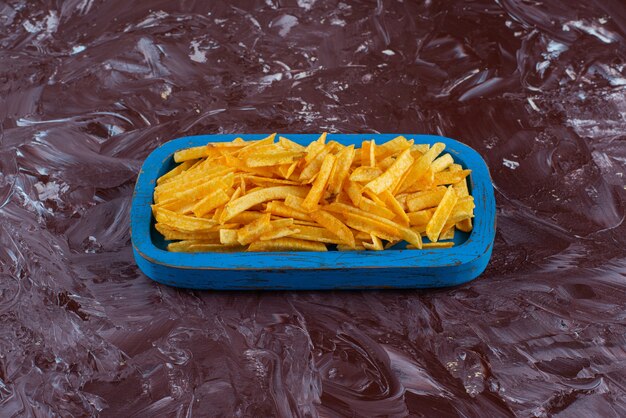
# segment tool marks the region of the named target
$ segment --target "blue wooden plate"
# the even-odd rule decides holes
[[[167,243],[155,229],[151,208],[156,179],[174,167],[173,154],[180,149],[202,145],[211,142],[233,141],[237,136],[247,140],[262,139],[268,135],[205,135],[185,137],[170,141],[152,152],[144,163],[136,184],[131,211],[131,232],[134,255],[139,268],[151,279],[164,284],[183,288],[224,290],[243,289],[285,289],[296,290],[380,288],[429,288],[459,285],[475,278],[483,272],[490,258],[495,234],[495,204],[494,193],[488,169],[484,161],[476,151],[457,141],[439,136],[403,134],[405,137],[414,139],[416,144],[442,142],[446,144],[446,151],[452,155],[457,163],[472,170],[469,179],[470,191],[475,200],[474,229],[469,234],[457,231],[455,235],[455,246],[447,249],[408,250],[399,245],[384,251],[272,252],[208,253],[178,253],[165,251]],[[359,144],[364,140],[375,139],[376,143],[384,143],[399,134],[330,134],[327,138],[346,145]],[[318,134],[286,134],[288,138],[305,145],[319,138]]]

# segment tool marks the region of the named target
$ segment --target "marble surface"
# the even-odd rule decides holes
[[[622,0],[555,1],[377,1],[270,0],[250,2],[158,1],[142,2],[81,0],[29,2],[0,0],[0,415],[4,417],[50,416],[223,417],[239,416],[320,417],[626,417],[626,227],[623,222],[626,193],[626,9]],[[183,291],[155,284],[137,270],[130,247],[129,211],[134,182],[143,159],[157,146],[179,136],[208,133],[324,132],[413,132],[446,135],[474,147],[488,161],[496,190],[499,226],[491,264],[480,278],[462,287],[432,291],[403,291],[228,293]]]

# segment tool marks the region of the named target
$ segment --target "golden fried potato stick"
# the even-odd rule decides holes
[[[229,220],[238,214],[254,206],[267,201],[284,199],[286,197],[291,194],[300,197],[306,196],[309,192],[309,187],[291,186],[276,186],[252,191],[241,197],[227,204],[220,218],[220,223],[223,223]]]
[[[454,246],[454,242],[449,241],[447,242],[425,243],[423,243],[422,248],[423,249],[434,249],[447,248],[451,248]],[[416,247],[411,245],[407,245],[406,248],[409,249],[417,249]]]
[[[348,214],[354,214],[366,219],[387,225],[389,227],[395,228],[400,233],[399,239],[403,239],[408,242],[419,247],[421,246],[421,237],[409,228],[403,226],[389,219],[372,214],[353,207],[351,206],[335,202],[330,204],[325,207],[325,210],[337,213],[340,213],[345,216]],[[377,233],[376,235],[389,241],[394,239],[388,239]],[[365,232],[372,233],[372,231],[365,230]],[[351,228],[351,225],[346,222]]]
[[[323,162],[317,177],[312,186],[310,191],[306,196],[302,204],[302,208],[305,212],[309,212],[315,210],[325,190],[334,164],[336,159],[334,155],[330,154],[327,154]]]
[[[445,187],[438,187],[438,188],[431,190],[416,193],[408,196],[407,199],[407,205],[410,211],[414,212],[433,207],[437,206],[441,201],[447,190]]]
[[[327,134],[325,131],[317,140],[310,143],[305,149],[306,155],[304,159],[306,163],[310,163],[325,147],[325,143]]]
[[[309,215],[314,221],[328,230],[339,238],[344,243],[354,248],[356,245],[354,236],[347,226],[337,218],[328,212],[320,209],[309,213]]]
[[[274,215],[275,215],[287,218],[291,218],[308,221],[311,221],[311,217],[306,213],[298,209],[288,206],[282,201],[269,201],[266,206],[266,211]]]
[[[361,167],[376,167],[376,145],[374,140],[369,141],[363,141],[361,149]]]
[[[385,249],[380,238],[373,234],[370,235],[372,242],[373,243],[365,242],[362,243],[365,248],[369,250],[379,251],[383,251]]]
[[[272,229],[272,227],[270,223],[271,215],[268,213],[241,228],[237,232],[237,240],[241,245],[245,245],[250,243],[259,239],[259,237]]]
[[[419,211],[406,213],[409,219],[409,223],[411,226],[420,225],[426,225],[430,220],[435,210],[434,208],[430,209],[424,209]]]
[[[431,242],[437,242],[445,224],[453,210],[458,198],[457,194],[452,187],[448,187],[442,199],[426,227],[426,233]]]
[[[223,189],[217,189],[212,192],[203,198],[193,206],[192,210],[196,217],[201,217],[210,212],[216,209],[229,201],[230,197]]]
[[[296,224],[295,227],[300,231],[292,235],[292,237],[304,240],[332,244],[341,244],[344,242],[333,233],[324,228],[317,226],[318,224],[315,226]]]
[[[410,169],[413,162],[413,158],[410,153],[409,148],[401,153],[393,164],[382,174],[377,178],[369,182],[365,187],[376,194],[380,194],[387,189],[391,189],[396,181],[402,177],[406,171]]]
[[[437,158],[432,162],[431,166],[431,170],[435,173],[441,172],[450,166],[454,163],[453,157],[449,154],[447,153]]]
[[[305,152],[305,147],[285,137],[280,136],[279,139],[279,144],[284,148],[289,150]]]
[[[454,239],[455,232],[455,228],[452,224],[448,229],[444,224],[444,228],[441,233],[439,237],[440,242],[441,241],[450,240]]]
[[[325,146],[313,159],[304,166],[300,174],[299,179],[302,182],[312,182],[313,178],[318,174],[327,155],[331,154],[328,146]],[[305,159],[306,162],[306,156]]]
[[[385,143],[376,146],[375,153],[376,155],[376,159],[380,161],[397,154],[399,154],[405,150],[411,148],[413,144],[414,140],[407,140],[404,136],[399,136]]]
[[[412,185],[423,177],[433,161],[445,148],[445,144],[441,143],[436,143],[422,155],[422,156],[411,168],[408,175],[398,190],[401,192],[407,189]]]
[[[458,183],[463,180],[470,174],[471,170],[461,170],[459,171],[443,171],[439,172],[434,175],[434,185],[448,185]]]
[[[276,239],[293,235],[301,231],[292,225],[281,226],[280,221],[275,221],[271,222],[272,229],[259,236],[260,241],[266,241]]]
[[[362,182],[364,183],[369,182],[380,176],[384,172],[380,168],[376,167],[368,166],[363,166],[355,169],[350,175],[349,179],[354,182]]]
[[[410,226],[410,220],[408,216],[400,204],[389,190],[384,190],[380,195],[383,201],[386,205],[395,214],[397,219],[399,223],[405,226]]]
[[[267,241],[258,241],[250,244],[247,251],[253,252],[274,251],[307,251],[326,252],[327,248],[325,244],[317,242],[303,240],[291,237],[286,237]]]
[[[355,157],[354,144],[344,148],[336,155],[336,161],[330,178],[328,184],[328,189],[332,195],[337,195],[341,190],[345,180],[348,176],[350,168]]]
[[[180,231],[210,231],[213,227],[217,225],[217,222],[211,219],[199,218],[179,214],[159,207],[154,204],[152,207],[155,218],[157,222],[165,224]]]
[[[157,179],[157,185],[163,184],[175,177],[184,172],[190,168],[199,161],[197,160],[189,160],[185,161]]]
[[[155,229],[164,236],[165,239],[170,241],[177,240],[199,240],[212,243],[219,243],[219,231],[215,230],[195,231],[181,231],[169,226],[170,225],[158,222],[155,225]]]

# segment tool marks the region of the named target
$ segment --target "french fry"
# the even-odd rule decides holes
[[[451,248],[454,246],[454,242],[449,241],[447,242],[423,243],[422,245],[422,249],[434,249],[447,248]],[[411,245],[407,245],[406,248],[409,249],[417,249],[417,247]]]
[[[272,201],[267,203],[266,211],[274,215],[308,221],[311,221],[311,217],[306,213],[298,209],[288,206],[282,201]]]
[[[455,228],[453,224],[448,228],[443,230],[439,237],[439,240],[450,240],[454,239]],[[445,224],[444,227],[445,229]]]
[[[446,192],[446,187],[439,187],[435,189],[422,192],[419,192],[409,196],[407,199],[407,206],[411,212],[421,211],[421,210],[437,206],[441,201]]]
[[[327,211],[321,210],[317,210],[309,213],[309,216],[317,223],[328,230],[339,238],[344,243],[354,248],[355,246],[355,239],[349,228],[337,218]]]
[[[376,146],[374,139],[369,141],[363,141],[361,149],[361,167],[376,167],[376,156],[375,152]]]
[[[172,197],[173,198],[183,202],[193,202],[202,199],[202,197],[216,189],[221,189],[223,190],[233,186],[234,178],[234,174],[230,172],[221,177],[215,177],[193,188],[181,191],[175,192]]]
[[[410,169],[410,171],[404,182],[399,189],[400,192],[407,189],[422,178],[433,161],[445,148],[445,144],[441,143],[434,143],[422,156]]]
[[[181,231],[169,226],[169,225],[157,222],[155,225],[155,229],[164,236],[165,240],[196,240],[213,243],[219,243],[219,231],[207,230],[209,231]]]
[[[454,163],[454,161],[451,155],[447,153],[437,158],[432,162],[430,169],[435,173],[441,172],[450,166]]]
[[[294,219],[294,225],[303,226],[307,226],[314,227],[318,228],[319,226],[320,225],[313,221],[307,221],[296,219]]]
[[[305,152],[295,151],[274,151],[274,152],[262,155],[254,154],[247,157],[245,161],[248,167],[262,167],[273,166],[281,164],[291,164],[295,161],[304,156]]]
[[[381,145],[377,145],[375,152],[377,160],[382,160],[393,155],[398,154],[409,148],[413,145],[414,140],[407,140],[404,136],[399,136]]]
[[[256,205],[267,201],[284,199],[287,196],[291,194],[301,197],[306,196],[309,191],[309,187],[289,186],[277,186],[249,192],[249,193],[227,204],[220,218],[220,223],[224,223],[236,215]]]
[[[255,220],[249,224],[241,228],[237,232],[237,240],[241,245],[245,245],[250,243],[256,240],[265,233],[270,231],[272,227],[270,221],[271,215],[268,213]]]
[[[192,173],[185,172],[167,182],[157,186],[155,189],[155,202],[164,201],[174,197],[178,193],[183,191],[192,189],[213,179],[219,178],[230,172],[234,171],[233,169],[228,167],[219,166],[208,170],[197,170]]]
[[[237,157],[242,158],[255,152],[256,152],[263,147],[274,144],[276,134],[274,133],[261,140],[247,142],[244,147],[240,148],[237,152]]]
[[[243,246],[230,245],[226,246],[221,244],[206,244],[203,243],[199,244],[193,244],[189,246],[189,252],[216,252],[221,253],[240,252],[245,251],[246,248]]]
[[[209,194],[193,206],[192,210],[196,217],[201,217],[210,212],[214,210],[224,204],[230,201],[230,197],[223,189],[218,189],[213,192]]]
[[[400,238],[416,246],[421,246],[421,237],[409,228],[403,226],[387,218],[378,216],[374,214],[346,205],[334,202],[324,208],[329,211],[341,213],[345,216],[352,214],[380,223],[387,225],[389,227],[394,228],[400,232]],[[379,234],[375,234],[384,240],[385,238]],[[349,223],[348,226],[352,227]],[[387,239],[388,241],[393,239]],[[353,228],[356,229],[360,228]]]
[[[377,195],[370,190],[364,188],[362,191],[364,196],[368,198],[374,202],[376,204],[383,207],[387,207],[386,203]]]
[[[387,170],[377,178],[369,182],[365,187],[376,194],[380,194],[385,190],[391,188],[397,180],[403,176],[406,171],[410,169],[413,162],[413,158],[410,154],[410,150],[408,149],[403,151],[389,169]]]
[[[372,243],[366,242],[362,243],[365,248],[369,250],[380,251],[384,250],[384,247],[381,240],[376,235],[372,234],[370,235],[371,237]]]
[[[210,242],[203,240],[184,240],[176,242],[169,243],[167,247],[168,251],[175,252],[229,252],[228,246],[223,245],[218,243]],[[241,251],[242,247],[237,248],[231,248],[232,251]]]
[[[281,228],[286,227],[290,227],[294,225],[294,219],[292,218],[280,218],[272,220],[271,220],[270,224],[273,229]]]
[[[467,218],[458,222],[455,224],[457,229],[464,232],[468,232],[468,233],[472,231],[473,227],[471,218]]]
[[[434,188],[435,174],[431,168],[432,167],[428,167],[424,175],[420,179],[404,190],[407,193],[411,193],[428,190]]]
[[[252,252],[275,251],[312,251],[323,252],[327,251],[326,245],[318,242],[308,241],[290,237],[286,237],[267,241],[257,241],[249,245],[248,250]]]
[[[391,218],[394,216],[394,212],[387,208],[383,206],[377,204],[373,201],[365,197],[362,197],[358,206],[362,210],[369,213],[386,218]]]
[[[153,211],[156,221],[160,223],[166,224],[180,231],[203,231],[210,230],[218,223],[214,220],[202,218],[197,218],[190,216],[183,215],[152,205]]]
[[[354,234],[355,240],[360,241],[366,241],[371,239],[371,237],[369,233],[362,231],[356,231]]]
[[[460,198],[467,196],[469,196],[469,192],[467,180],[467,176],[465,178],[454,184],[453,185],[454,188]],[[450,171],[454,172],[462,170],[461,166],[456,164],[454,164],[450,166]]]
[[[437,242],[440,234],[445,224],[453,210],[458,198],[457,194],[452,187],[448,187],[442,199],[429,222],[428,223],[426,229],[426,233],[431,242]]]
[[[345,189],[346,193],[354,206],[359,206],[363,197],[362,194],[361,187],[356,183],[348,180],[345,184]]]
[[[353,213],[345,213],[344,215],[346,224],[353,229],[375,235],[389,241],[398,239],[402,239],[402,234],[398,229],[373,219]]]
[[[394,195],[395,198],[401,206],[405,212],[408,212],[408,207],[406,201],[407,203],[408,194],[398,194]]]
[[[164,201],[160,201],[157,205],[158,207],[172,211],[181,214],[190,214],[193,210],[194,202],[188,202],[177,200],[179,199],[171,198]]]
[[[395,158],[392,156],[388,156],[382,160],[377,163],[377,167],[382,171],[386,171],[395,162]]]
[[[414,152],[418,153],[422,155],[426,153],[431,147],[427,144],[413,144],[411,148],[412,152]]]
[[[406,213],[409,219],[409,224],[413,226],[414,225],[426,225],[431,218],[435,210],[436,209],[426,209],[418,211]]]
[[[405,226],[410,226],[410,220],[408,216],[400,204],[389,190],[384,190],[380,195],[383,201],[391,211],[395,214],[397,219],[399,223]]]
[[[174,162],[178,163],[190,160],[195,160],[206,157],[210,154],[210,149],[206,146],[201,146],[190,148],[185,149],[175,152],[174,157]]]
[[[462,170],[458,171],[442,171],[435,174],[434,179],[434,185],[443,185],[452,184],[460,182],[466,178],[470,174],[471,170]]]
[[[328,184],[328,189],[332,195],[336,195],[341,191],[344,182],[347,176],[355,156],[354,145],[350,145],[349,147],[346,147],[339,152],[336,157],[336,161]]]
[[[302,209],[307,212],[313,211],[317,206],[326,188],[331,171],[335,162],[335,156],[331,154],[327,154],[320,169],[319,173],[309,192],[302,203]]]
[[[277,185],[300,185],[300,183],[296,181],[287,180],[285,179],[269,178],[251,175],[244,176],[245,180],[256,186],[269,187]]]
[[[167,246],[168,251],[177,252],[188,252],[190,245],[202,243],[204,242],[200,240],[184,240],[182,241],[181,241],[170,243]]]
[[[240,186],[238,186],[233,193],[234,194],[231,194],[229,198],[229,202],[234,200],[238,198],[243,194],[242,189]]]
[[[307,163],[310,163],[325,147],[325,143],[327,135],[325,131],[316,141],[310,143],[305,149],[306,154],[303,160]]]
[[[163,184],[192,167],[199,160],[189,160],[185,161],[157,179],[157,185]]]
[[[456,212],[453,210],[452,214],[451,214],[443,228],[443,231],[467,220],[471,221],[473,214],[468,212],[460,211]],[[470,231],[463,231],[466,232],[470,232],[471,228]]]
[[[296,224],[295,228],[297,228],[299,232],[293,234],[292,237],[304,240],[324,243],[331,244],[339,244],[343,243],[343,240],[339,239],[336,235],[327,230],[327,229],[316,226],[310,226],[306,225]]]
[[[285,205],[294,209],[302,211],[302,204],[304,200],[303,198],[290,194],[285,197],[284,201]]]
[[[282,227],[275,227],[269,231],[259,236],[260,241],[266,241],[284,237],[291,236],[301,231],[299,229],[287,226]]]
[[[237,230],[227,229],[220,229],[219,234],[219,238],[220,244],[232,246],[233,245],[240,245],[238,241],[238,234]]]
[[[262,214],[264,213],[253,211],[243,211],[230,219],[230,223],[242,224],[244,225],[250,223],[255,220],[264,215]],[[218,219],[219,221],[219,216]]]
[[[354,182],[369,182],[380,176],[382,174],[382,170],[377,167],[367,166],[363,166],[355,169],[350,176],[349,179]]]
[[[392,248],[401,242],[403,241],[397,240],[393,240],[395,241],[391,241],[387,242],[384,246],[384,249],[387,250]]]
[[[289,150],[305,152],[305,147],[285,137],[280,136],[279,139],[279,144],[284,148]]]

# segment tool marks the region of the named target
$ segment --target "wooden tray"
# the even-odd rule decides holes
[[[414,139],[416,144],[442,142],[446,144],[446,152],[450,153],[457,163],[472,170],[467,182],[475,201],[474,229],[471,233],[455,232],[455,247],[444,249],[412,250],[403,249],[400,245],[384,251],[272,252],[211,253],[178,253],[165,251],[167,243],[155,229],[151,208],[156,179],[174,167],[173,154],[180,149],[202,145],[211,142],[231,141],[239,136],[247,140],[261,139],[267,136],[262,134],[230,134],[190,136],[172,140],[152,152],[144,163],[136,184],[131,211],[131,232],[134,255],[138,266],[151,279],[167,285],[196,289],[231,290],[235,289],[292,290],[385,288],[427,288],[452,286],[467,282],[477,277],[484,271],[490,258],[495,234],[495,202],[493,188],[487,166],[478,153],[460,142],[444,137],[429,135],[403,134],[407,138]],[[327,139],[347,145],[373,139],[378,143],[383,143],[401,134],[329,134]],[[317,139],[319,134],[283,134],[290,139],[304,145]]]

